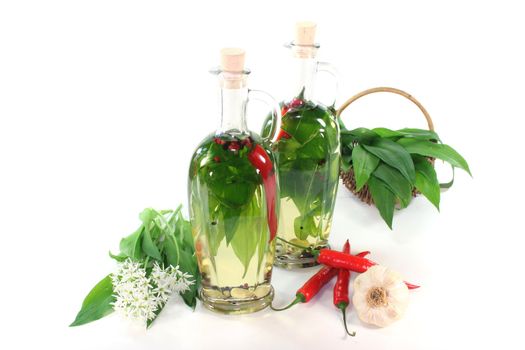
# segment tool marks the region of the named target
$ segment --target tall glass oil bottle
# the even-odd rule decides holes
[[[275,250],[275,239],[278,223],[279,191],[278,176],[274,167],[274,156],[267,143],[257,134],[248,130],[246,123],[246,106],[249,99],[259,99],[273,106],[276,125],[274,131],[279,129],[279,107],[266,93],[246,89],[246,79],[249,71],[244,68],[244,51],[240,49],[222,49],[221,54],[221,67],[211,72],[217,75],[221,89],[221,126],[201,142],[193,155],[189,172],[189,208],[199,267],[202,279],[201,297],[204,304],[209,309],[224,313],[234,314],[258,311],[269,305],[273,297],[273,289],[270,283]]]
[[[277,156],[281,192],[280,197],[280,221],[275,265],[287,268],[298,268],[316,265],[315,259],[307,248],[326,248],[330,231],[338,184],[340,159],[339,128],[333,107],[328,107],[317,101],[314,96],[315,77],[319,71],[325,71],[335,76],[333,67],[327,63],[317,61],[316,56],[319,45],[314,42],[316,24],[309,22],[299,22],[296,27],[296,39],[285,46],[289,48],[292,58],[290,78],[292,83],[288,98],[281,103],[282,124],[280,132],[272,148]],[[273,124],[270,120],[263,129],[263,135],[269,132]]]

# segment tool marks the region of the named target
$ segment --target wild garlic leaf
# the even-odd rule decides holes
[[[371,153],[364,149],[360,144],[354,147],[352,155],[352,159],[354,171],[356,182],[356,189],[357,191],[361,190],[366,183],[369,178],[371,173],[375,170],[379,163],[379,158],[375,156]]]
[[[375,128],[371,130],[376,133],[381,137],[384,138],[399,138],[403,136],[403,134],[397,131],[392,130],[387,128],[381,128]]]
[[[432,165],[426,158],[421,157],[415,161],[416,175],[416,182],[415,186],[419,192],[421,192],[439,211],[440,195],[440,186],[436,174],[434,167]]]
[[[70,327],[82,325],[99,319],[113,312],[113,308],[112,304],[115,300],[113,293],[113,288],[110,275],[107,275],[91,290],[83,301],[82,306],[75,319],[70,325]]]
[[[164,308],[165,306],[165,304],[160,306],[154,311],[154,315],[156,315],[152,318],[147,320],[146,323],[146,327],[149,329],[153,323],[157,318]]]
[[[411,128],[406,128],[398,130],[393,130],[386,128],[374,128],[372,130],[383,138],[388,138],[396,141],[401,138],[412,138],[424,140],[440,141],[439,137],[436,132],[430,130]]]
[[[239,223],[239,219],[242,211],[240,208],[231,208],[224,206],[220,209],[222,216],[221,218],[224,226],[225,235],[226,239],[226,244],[229,245],[234,236],[237,229]]]
[[[405,137],[425,140],[432,141],[436,141],[441,142],[441,141],[437,133],[434,131],[422,129],[410,128],[405,128],[397,131],[397,132],[401,134]]]
[[[370,145],[362,145],[365,149],[379,158],[387,164],[395,168],[412,184],[415,182],[415,171],[412,159],[409,153],[399,144],[388,139],[377,139]]]
[[[436,158],[443,160],[451,164],[452,166],[460,168],[464,170],[472,176],[467,162],[461,155],[450,146],[429,141],[405,138],[397,141],[399,145],[401,145],[407,151],[412,154],[418,154],[424,156]]]
[[[150,232],[150,230],[146,228],[144,231],[142,242],[142,250],[143,250],[145,254],[158,261],[162,261],[161,253],[160,252],[152,238]]]
[[[142,241],[142,236],[144,231],[144,227],[142,224],[135,232],[128,236],[122,239],[120,243],[120,251],[121,251],[119,255],[125,255],[135,260],[140,260],[142,256],[142,249],[141,245]]]
[[[257,190],[258,195],[253,197],[252,201],[250,202],[242,212],[236,231],[230,244],[234,252],[244,267],[243,278],[246,273],[257,248],[258,238],[262,230],[267,230],[268,228],[267,222],[261,215],[264,209],[260,206],[259,199],[262,195],[260,186]]]
[[[189,290],[181,294],[184,301],[189,307],[195,308],[196,304],[196,300],[198,292],[198,288],[200,279],[200,275],[193,253],[185,250],[181,250],[180,253],[179,267],[181,271],[191,274],[195,283],[189,287]]]
[[[164,242],[164,250],[163,252],[165,256],[167,264],[169,264],[175,267],[179,265],[180,254],[178,245],[174,236],[172,235],[167,235]]]
[[[388,225],[391,230],[392,228],[393,215],[395,206],[395,196],[388,187],[383,181],[377,178],[372,175],[368,181],[368,185],[375,205],[379,211],[381,216]]]
[[[126,260],[128,257],[128,256],[122,253],[120,253],[116,255],[111,253],[111,251],[109,251],[109,255],[110,257],[118,262],[122,262]]]
[[[400,201],[402,207],[407,207],[410,202],[412,198],[412,191],[413,187],[403,175],[399,171],[392,167],[382,162],[373,173],[375,177],[383,181],[391,191]]]
[[[342,140],[343,143],[351,143],[355,142],[361,144],[370,144],[379,138],[378,134],[371,130],[366,128],[358,128],[351,130],[341,130]]]

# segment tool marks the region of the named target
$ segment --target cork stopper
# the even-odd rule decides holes
[[[297,45],[306,46],[311,46],[315,44],[316,23],[309,21],[304,21],[296,23],[295,39],[294,43]]]
[[[221,57],[220,61],[221,81],[221,86],[226,89],[238,89],[246,86],[246,71],[244,66],[245,60],[245,50],[238,48],[223,48],[220,52]]]
[[[227,72],[240,72],[244,71],[245,55],[245,50],[238,48],[224,48],[220,51],[221,57],[221,70]]]

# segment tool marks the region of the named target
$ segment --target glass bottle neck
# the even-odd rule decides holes
[[[246,108],[248,97],[248,90],[246,87],[232,88],[228,88],[223,86],[220,91],[221,93],[221,123],[217,133],[244,134],[249,134],[246,121]]]
[[[291,79],[292,84],[290,93],[292,98],[298,97],[302,92],[303,99],[308,100],[314,100],[314,91],[317,68],[317,63],[316,54],[318,46],[297,46],[292,43],[286,47],[291,48],[292,58],[291,71],[292,81]]]

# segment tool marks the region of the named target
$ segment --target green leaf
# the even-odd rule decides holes
[[[82,325],[99,319],[113,312],[113,308],[112,304],[115,300],[113,293],[113,288],[110,275],[108,275],[101,280],[89,293],[83,301],[82,306],[75,319],[70,325],[70,327]]]
[[[405,137],[420,139],[432,141],[441,141],[437,133],[433,131],[429,130],[412,128],[405,128],[397,131],[397,132],[401,134]]]
[[[344,153],[341,157],[341,169],[342,171],[347,172],[350,170],[351,166],[352,156],[350,155],[344,155]]]
[[[452,187],[453,184],[455,179],[455,168],[452,166],[451,165],[452,171],[452,179],[448,182],[439,184],[441,190],[442,189],[447,189],[451,187]]]
[[[391,230],[392,228],[393,215],[395,206],[395,196],[390,190],[386,184],[373,176],[369,178],[368,184],[369,188],[376,207],[377,207],[379,211],[381,216],[388,225]]]
[[[191,248],[191,251],[194,252],[194,241],[192,231],[191,223],[187,220],[184,219],[182,212],[179,211],[178,216],[177,227],[178,227],[180,231],[178,231],[177,235],[182,238],[182,242],[185,247]]]
[[[192,274],[195,278],[195,283],[188,288],[190,289],[181,294],[181,296],[185,304],[195,310],[197,302],[199,286],[201,277],[198,271],[194,274]]]
[[[403,134],[397,131],[392,130],[387,128],[375,128],[371,130],[373,131],[377,134],[383,138],[392,138],[401,137],[404,135]]]
[[[302,215],[304,216],[299,216],[295,218],[294,223],[294,228],[295,236],[300,240],[306,240],[310,236],[317,236],[317,227],[315,223],[313,215]]]
[[[412,198],[412,191],[413,187],[403,175],[399,171],[392,167],[382,162],[373,173],[373,176],[383,181],[388,187],[395,196],[400,200],[402,207],[407,207],[410,202]]]
[[[150,208],[146,208],[139,214],[139,218],[140,218],[144,225],[150,225],[153,220],[159,215],[154,209]]]
[[[147,227],[144,231],[142,242],[142,248],[145,254],[157,260],[158,261],[162,261],[162,258],[160,252],[155,243],[154,243],[150,234],[150,231]]]
[[[261,216],[262,208],[258,200],[262,196],[259,192],[259,196],[254,196],[252,200],[241,214],[237,230],[230,243],[234,252],[244,267],[244,271],[243,278],[246,273],[257,248],[258,238],[262,231],[268,229],[267,223]],[[256,190],[260,192],[261,188]]]
[[[184,301],[189,307],[195,308],[196,304],[196,300],[198,292],[198,281],[200,281],[200,276],[197,264],[194,255],[190,252],[184,250],[180,250],[180,256],[179,267],[181,271],[188,273],[192,275],[195,283],[191,285],[189,290],[181,294]]]
[[[351,144],[355,142],[362,144],[370,144],[375,140],[379,138],[379,135],[373,131],[366,128],[358,128],[351,130],[340,130],[341,138],[341,142],[344,144]]]
[[[234,208],[222,207],[221,210],[222,214],[222,218],[224,226],[224,234],[226,238],[226,244],[228,245],[231,241],[237,229],[239,218],[241,214],[241,208]]]
[[[121,254],[125,255],[135,260],[140,260],[142,256],[141,241],[142,235],[145,227],[141,225],[135,232],[128,236],[122,239],[120,243],[120,248]]]
[[[429,141],[410,139],[402,139],[397,142],[406,149],[409,153],[423,155],[421,156],[437,158],[449,163],[454,166],[464,170],[472,176],[466,160],[450,146]]]
[[[113,259],[119,262],[121,262],[125,261],[128,257],[127,255],[120,253],[116,255],[111,253],[111,251],[109,251],[109,256]]]
[[[156,315],[152,318],[147,320],[146,324],[148,329],[150,328],[153,323],[157,318],[163,309],[164,309],[165,305],[164,303],[163,305],[161,305],[154,311],[154,315]]]
[[[378,157],[387,164],[395,168],[412,184],[415,182],[415,171],[412,159],[409,153],[400,145],[388,139],[378,139],[374,141],[372,145],[362,145],[366,150]]]
[[[356,182],[356,190],[359,191],[366,183],[369,178],[371,173],[375,170],[379,163],[379,158],[378,158],[364,149],[362,146],[358,145],[353,148],[352,159]]]
[[[177,266],[179,265],[179,261],[180,255],[179,247],[174,236],[170,235],[165,236],[164,247],[164,254],[166,258],[166,262],[172,265],[173,266]]]
[[[415,161],[416,175],[416,181],[415,188],[420,192],[439,210],[440,196],[440,186],[436,174],[434,167],[432,165],[426,158],[421,157]]]

